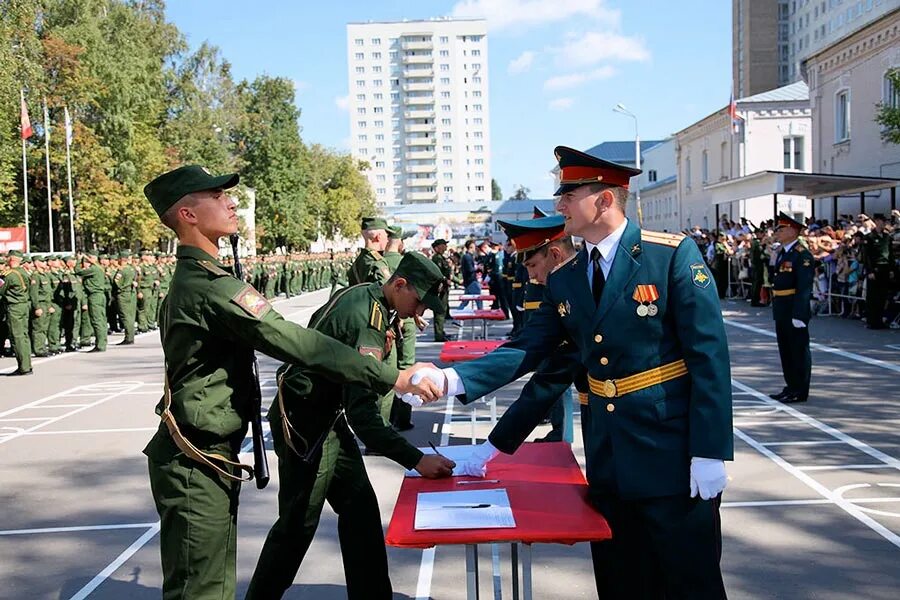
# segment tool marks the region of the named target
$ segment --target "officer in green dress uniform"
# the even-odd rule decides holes
[[[728,347],[716,289],[695,243],[684,236],[644,231],[624,217],[629,179],[640,171],[592,157],[571,148],[556,147],[561,182],[558,209],[565,220],[566,233],[584,238],[584,247],[549,276],[541,304],[518,337],[483,358],[441,371],[426,370],[422,372],[465,403],[479,398],[531,371],[566,341],[576,347],[577,364],[587,372],[591,430],[585,445],[590,499],[611,524],[613,539],[592,545],[595,579],[601,597],[637,599],[646,598],[725,599],[720,566],[719,500],[727,481],[724,462],[733,456],[731,384]],[[486,461],[498,452],[488,440],[474,453]],[[555,398],[564,388],[550,386],[541,393]]]
[[[446,318],[449,313],[449,293],[451,285],[455,282],[453,268],[449,260],[445,255],[448,243],[446,239],[436,239],[432,244],[433,252],[432,260],[442,273],[446,284],[443,289],[442,303],[439,309],[434,311],[434,342],[444,342],[448,341],[445,331],[445,326]]]
[[[259,350],[281,360],[296,363],[337,383],[358,383],[382,393],[392,388],[401,393],[419,389],[432,400],[438,392],[434,385],[411,384],[413,369],[401,372],[317,332],[284,320],[252,286],[238,280],[216,259],[219,238],[238,231],[237,203],[223,191],[238,184],[238,174],[215,177],[199,166],[185,166],[157,177],[143,191],[163,223],[175,231],[179,239],[177,264],[162,314],[161,338],[166,364],[164,395],[156,410],[163,421],[144,451],[148,458],[151,488],[160,518],[160,544],[163,572],[163,599],[231,599],[235,592],[237,506],[241,475],[253,470],[237,462],[237,453],[246,434],[250,408],[248,401],[252,380],[252,350]]]
[[[775,321],[776,335],[784,379],[786,385],[780,393],[769,395],[774,399],[786,403],[806,402],[809,394],[811,371],[811,360],[808,324],[811,318],[810,303],[814,278],[814,257],[798,239],[804,225],[785,214],[780,212],[775,229],[775,238],[781,245],[776,261],[772,293],[773,317]]]
[[[885,215],[877,214],[873,217],[876,227],[864,237],[862,257],[867,275],[866,292],[866,315],[867,327],[871,329],[885,329],[884,315],[885,307],[889,294],[891,283],[894,277],[895,260],[891,236],[885,229]]]
[[[95,346],[89,352],[105,352],[107,345],[106,297],[105,293],[106,275],[99,263],[99,256],[95,253],[88,253],[87,257],[88,267],[76,271],[76,275],[82,277],[86,299],[87,311],[82,313],[82,317],[87,316],[94,334]],[[85,341],[82,335],[83,346]]]
[[[3,278],[4,282],[0,290],[0,295],[5,303],[8,317],[8,326],[10,339],[17,363],[17,369],[10,375],[28,375],[33,373],[31,362],[31,341],[29,335],[29,317],[31,313],[30,276],[21,266],[23,261],[23,253],[18,250],[10,250],[7,256],[8,268]]]
[[[449,476],[455,464],[440,455],[424,454],[383,423],[377,410],[378,392],[362,385],[338,385],[300,365],[286,364],[277,371],[278,392],[269,415],[276,452],[279,458],[279,518],[268,534],[247,594],[248,600],[280,598],[291,584],[314,537],[326,499],[338,516],[338,530],[349,598],[380,600],[392,598],[380,513],[354,434],[370,448],[427,477]],[[310,319],[310,327],[381,360],[390,353],[392,323],[399,319],[411,318],[439,305],[444,279],[438,268],[420,253],[406,252],[392,277],[383,285],[372,283],[355,285],[340,291]]]
[[[379,217],[367,217],[362,219],[361,227],[364,244],[350,269],[348,277],[348,282],[351,286],[366,282],[377,282],[382,283],[390,277],[390,269],[385,262],[382,254],[387,244],[387,232],[388,226],[385,220]]]
[[[124,339],[117,345],[131,345],[135,343],[136,313],[136,303],[135,288],[137,272],[131,263],[132,259],[131,251],[126,249],[118,253],[119,266],[113,277],[114,293],[120,321],[124,330]]]

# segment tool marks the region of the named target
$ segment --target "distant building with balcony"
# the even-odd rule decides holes
[[[366,172],[380,207],[405,204],[490,201],[491,190],[487,28],[485,20],[462,20],[441,18],[418,21],[352,23],[347,25],[347,38],[351,150],[354,156],[369,163],[371,169]]]

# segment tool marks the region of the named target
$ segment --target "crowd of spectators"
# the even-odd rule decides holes
[[[889,215],[876,215],[871,218],[865,214],[842,216],[836,223],[808,218],[801,239],[816,259],[816,277],[813,295],[813,310],[819,314],[837,314],[844,318],[861,319],[866,315],[867,288],[875,275],[870,256],[866,255],[866,238],[880,227],[893,238],[893,250],[885,325],[900,329],[900,270],[897,259],[900,255],[900,211],[895,210]],[[695,240],[714,275],[721,297],[743,298],[755,305],[766,305],[769,300],[768,288],[779,247],[773,236],[774,219],[756,225],[745,219],[736,222],[723,215],[717,230],[711,231],[696,226],[683,232]]]

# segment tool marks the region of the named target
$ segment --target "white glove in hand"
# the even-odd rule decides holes
[[[411,384],[415,385],[419,383],[423,378],[428,377],[441,390],[445,390],[445,377],[442,371],[429,367],[421,369],[412,375],[411,380]],[[401,396],[402,401],[414,407],[421,407],[424,403],[420,396],[410,393],[406,393]]]
[[[806,324],[801,320],[797,319],[792,319],[792,324],[794,328],[806,328]]]
[[[500,453],[489,441],[485,441],[474,448],[469,461],[463,461],[457,464],[457,468],[453,470],[455,475],[465,475],[477,477],[484,477],[486,472],[486,464]]]
[[[483,478],[486,472],[486,466],[484,463],[469,461],[458,461],[453,471],[453,476],[469,476]]]
[[[698,457],[692,457],[690,471],[690,497],[695,497],[699,494],[704,501],[714,497],[723,492],[727,484],[727,476],[723,460]]]

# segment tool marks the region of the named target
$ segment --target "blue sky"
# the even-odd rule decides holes
[[[404,2],[394,0],[311,2],[307,0],[170,0],[166,13],[195,47],[206,40],[219,47],[232,66],[235,78],[251,78],[263,73],[295,80],[304,139],[347,151],[349,116],[339,101],[347,96],[346,23],[354,21],[416,19],[447,15],[487,17],[488,21],[492,173],[507,197],[519,183],[531,189],[532,198],[547,198],[552,192],[548,171],[554,164],[552,148],[561,144],[583,149],[604,141],[634,139],[634,120],[611,111],[620,102],[638,116],[641,139],[660,139],[728,104],[731,81],[731,2],[718,0],[463,0]]]

